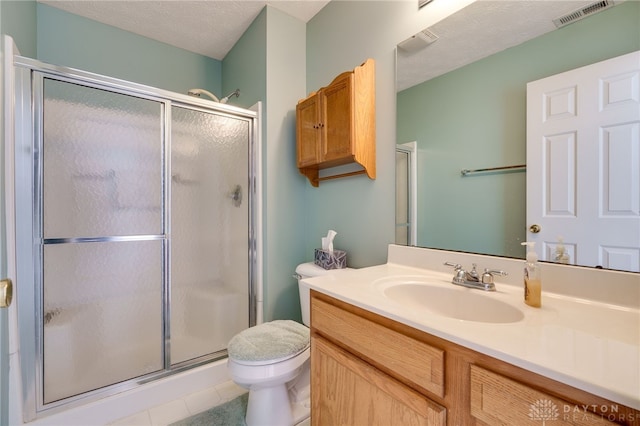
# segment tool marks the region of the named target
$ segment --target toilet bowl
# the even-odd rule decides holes
[[[305,263],[296,267],[296,275],[298,279],[303,325],[290,320],[277,320],[258,325],[245,330],[232,338],[228,346],[228,370],[232,380],[237,384],[249,390],[248,404],[245,419],[247,426],[287,426],[296,424],[309,417],[310,409],[310,339],[309,335],[310,317],[310,289],[302,283],[302,279],[330,273],[334,270],[326,270],[312,263]]]
[[[298,340],[300,348],[290,348],[290,354],[281,356],[264,354],[251,360],[241,359],[245,354],[238,350],[238,340],[243,338],[241,332],[229,342],[227,368],[232,379],[236,384],[250,390],[245,419],[247,426],[266,425],[294,425],[309,415],[293,409],[290,393],[290,389],[304,371],[308,373],[310,352],[309,341],[309,329],[303,325],[292,321],[274,321],[253,327],[245,331],[253,331],[268,336],[273,334],[274,326],[299,327],[305,332],[298,335],[293,335],[287,330],[274,335],[272,345],[264,341],[260,342],[259,336],[255,336],[254,340],[249,339],[247,345],[256,347],[280,345],[283,340]],[[284,344],[282,349],[284,354],[288,349],[288,345]],[[256,341],[262,345],[254,344]]]

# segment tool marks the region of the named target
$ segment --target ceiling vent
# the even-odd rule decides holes
[[[601,0],[580,8],[572,12],[560,17],[553,20],[553,22],[557,28],[560,28],[587,17],[604,10],[614,6],[617,2],[614,0]]]
[[[434,33],[428,29],[425,29],[398,44],[399,48],[407,52],[412,53],[417,51],[438,40],[439,36]]]

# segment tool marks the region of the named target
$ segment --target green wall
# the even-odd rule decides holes
[[[37,59],[49,63],[76,68],[155,87],[182,93],[186,93],[190,88],[204,88],[216,94],[220,93],[221,85],[221,61],[193,53],[91,20],[42,4],[37,5]]]
[[[377,178],[373,180],[360,176],[321,182],[317,189],[306,183],[305,189],[306,243],[305,255],[311,259],[314,249],[320,245],[320,240],[330,228],[337,232],[335,247],[346,250],[348,265],[359,268],[387,262],[387,245],[395,240],[395,163],[396,129],[395,48],[397,43],[432,25],[466,4],[469,0],[436,1],[419,11],[415,0],[334,1],[327,4],[307,25],[307,91],[311,92],[329,84],[339,73],[352,69],[371,57],[376,63],[376,134]]]
[[[266,48],[267,16],[266,9],[263,9],[235,45],[228,53],[222,62],[222,89],[220,93],[220,97],[224,96],[239,88],[241,92],[240,97],[232,99],[230,103],[245,108],[249,108],[257,102],[265,100],[266,94],[266,59],[267,53]]]
[[[305,186],[295,166],[295,103],[305,95],[305,37],[306,27],[304,23],[268,5],[259,15],[223,61],[223,93],[228,93],[237,88],[241,89],[241,97],[233,102],[244,107],[249,107],[259,100],[263,100],[262,162],[263,174],[263,243],[264,321],[292,318],[300,321],[300,313],[297,284],[293,274],[296,266],[310,259],[304,255],[305,219],[303,198]]]
[[[299,318],[300,306],[298,295],[297,280],[292,277],[297,265],[313,259],[304,253],[305,233],[307,226],[306,204],[304,197],[306,187],[296,167],[295,106],[298,100],[305,96],[306,24],[278,10],[267,7],[267,94],[266,134],[264,155],[265,245],[264,255],[265,281],[265,318]]]
[[[401,38],[392,37],[384,30],[399,24],[396,18],[404,6],[403,2],[373,1],[332,1],[309,22],[307,28],[307,91],[311,92],[327,85],[340,73],[354,68],[370,57],[376,61],[376,158],[377,177],[373,181],[363,175],[326,181],[315,188],[306,182],[305,204],[307,221],[306,234],[306,256],[311,259],[315,248],[320,247],[321,239],[330,228],[338,232],[333,247],[347,251],[347,261],[349,266],[358,268],[386,262],[387,245],[395,239],[395,170],[395,117],[394,62],[394,43]]]
[[[520,243],[526,240],[526,173],[497,173],[460,177],[460,170],[526,163],[526,83],[538,79],[640,49],[640,1],[623,4],[489,57],[399,93],[397,108],[398,142],[418,141],[419,170],[418,182],[419,198],[418,245],[517,257],[525,255]]]
[[[21,55],[33,58],[36,57],[37,52],[36,41],[36,2],[32,0],[20,0],[16,1],[4,0],[0,0],[0,34],[6,34],[12,36],[14,42],[19,48]]]

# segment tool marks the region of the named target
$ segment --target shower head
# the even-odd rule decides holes
[[[223,103],[227,103],[229,99],[233,97],[233,96],[238,97],[239,97],[240,93],[240,91],[241,90],[237,89],[235,91],[224,97],[218,102]]]
[[[201,94],[204,94],[208,96],[213,100],[216,102],[221,102],[213,93],[203,89],[191,89],[188,91],[188,95],[200,97]],[[221,103],[225,103],[227,101],[223,102]]]

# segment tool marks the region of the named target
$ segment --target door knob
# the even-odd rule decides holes
[[[532,233],[539,233],[541,231],[541,227],[539,225],[535,224],[534,224],[529,227],[529,231]]]
[[[0,308],[5,308],[10,306],[12,300],[13,294],[13,287],[11,279],[4,279],[0,281]]]

